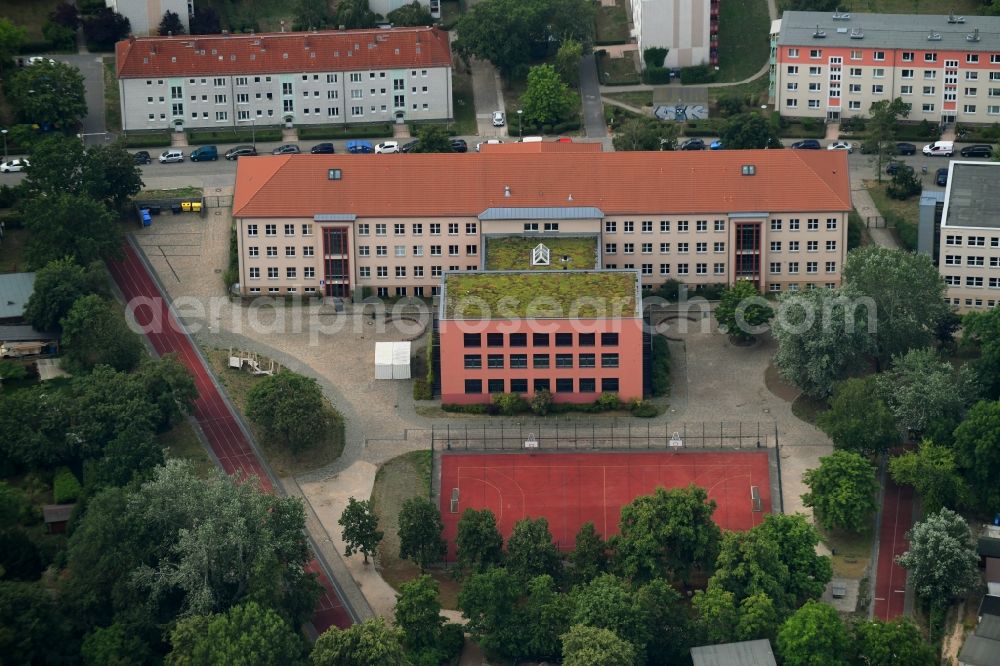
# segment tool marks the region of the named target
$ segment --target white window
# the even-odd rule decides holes
[[[937,62],[937,53],[931,52],[926,52],[924,55],[924,62]]]
[[[797,99],[791,98],[787,98],[786,101],[786,107],[791,108],[795,108],[798,106]]]
[[[808,100],[808,107],[812,109],[820,108],[820,101],[818,100]]]
[[[933,103],[926,103],[922,105],[922,111],[925,113],[930,113],[934,112],[935,106]]]
[[[972,114],[976,113],[976,105],[972,105],[966,104],[967,105],[963,105],[963,113]]]
[[[885,69],[883,68],[874,68],[873,71],[874,78],[884,78],[885,76]]]
[[[811,49],[809,57],[813,59],[818,59],[822,57],[822,50],[818,49]]]
[[[781,262],[771,262],[769,265],[769,274],[781,274]]]
[[[850,55],[850,59],[853,60],[861,60],[862,58],[862,52],[859,50],[852,50]]]
[[[249,270],[249,279],[260,279],[260,267],[251,267]]]
[[[860,84],[849,84],[849,92],[852,93],[860,93],[862,90],[862,85]]]
[[[809,75],[812,76],[817,76],[821,75],[822,71],[821,73],[822,68],[818,66],[811,66],[809,69]]]
[[[936,79],[936,70],[923,70],[923,78],[926,80]]]
[[[809,92],[819,92],[822,88],[822,84],[818,82],[809,82]]]
[[[799,56],[799,49],[797,48],[789,48],[787,54],[789,58],[798,58]]]
[[[853,100],[848,102],[848,109],[853,110],[860,110],[861,108],[861,102],[857,100]]]
[[[884,88],[883,84],[874,84],[876,85],[872,85],[872,94],[883,94],[884,92]]]
[[[797,75],[798,73],[798,66],[788,66],[786,71],[788,75],[793,76]]]
[[[902,85],[900,88],[901,95],[912,95],[913,91],[913,85]]]
[[[884,61],[885,59],[885,52],[883,51],[874,51],[873,54],[873,60],[878,61]]]
[[[965,81],[975,81],[979,80],[978,71],[965,71]]]
[[[901,79],[914,79],[914,69],[901,69]]]
[[[912,62],[914,59],[914,53],[912,52],[903,52],[902,55],[902,61],[907,62]]]
[[[926,96],[929,96],[934,95],[935,91],[935,86],[923,86],[922,90],[922,94]]]

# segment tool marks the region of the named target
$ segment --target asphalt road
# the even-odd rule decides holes
[[[81,122],[82,126],[81,130],[85,142],[89,144],[99,144],[105,141],[104,134],[106,130],[104,108],[104,94],[103,73],[102,54],[41,54],[58,62],[62,62],[77,67],[80,71],[84,78],[85,96],[88,112]]]

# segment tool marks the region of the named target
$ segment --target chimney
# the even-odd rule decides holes
[[[505,185],[504,190],[504,196],[508,199],[511,195],[510,185]]]

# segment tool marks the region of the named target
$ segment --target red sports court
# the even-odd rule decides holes
[[[709,498],[716,501],[715,522],[725,530],[746,530],[761,522],[772,506],[769,453],[763,450],[722,452],[645,452],[513,453],[486,454],[474,453],[442,453],[440,460],[440,506],[452,556],[458,520],[465,509],[491,509],[496,516],[501,533],[508,538],[516,521],[526,517],[545,517],[558,547],[565,550],[573,547],[576,533],[585,522],[592,522],[604,538],[617,533],[620,508],[636,497],[653,492],[656,487],[675,488],[693,484],[707,489]]]

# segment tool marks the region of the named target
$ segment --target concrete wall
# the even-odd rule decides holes
[[[634,27],[640,54],[647,48],[664,47],[670,49],[664,65],[669,68],[690,66],[708,63],[710,58],[710,0],[632,0],[632,11]]]

